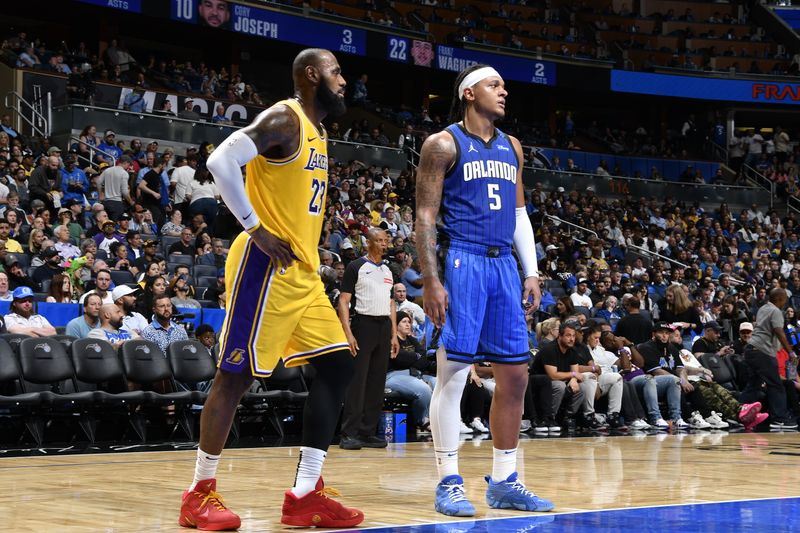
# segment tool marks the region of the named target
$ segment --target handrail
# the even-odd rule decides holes
[[[742,167],[746,177],[752,180],[759,187],[766,190],[770,193],[770,208],[773,207],[775,192],[775,184],[756,169],[745,163]]]
[[[158,118],[174,122],[181,122],[193,124],[199,124],[205,126],[218,127],[219,129],[228,128],[240,129],[245,126],[219,125],[210,121],[184,119],[173,115],[161,114],[157,112],[147,113],[136,112],[115,108],[104,107],[93,105],[77,103],[72,103],[55,107],[56,110],[71,108],[83,108],[85,111],[90,109],[117,113],[131,115],[141,118],[146,117]]]
[[[70,140],[89,147],[90,154],[90,158],[88,160],[89,164],[94,167],[98,167],[99,165],[93,162],[94,156],[93,152],[95,151],[111,159],[112,163],[111,165],[112,167],[116,165],[116,157],[112,154],[100,149],[95,146],[90,145],[90,144],[75,137],[70,137]],[[85,160],[88,159],[78,154],[78,157]]]
[[[22,119],[31,127],[33,131],[44,137],[50,137],[50,121],[43,115],[37,111],[33,105],[23,98],[20,94],[15,91],[8,92],[4,99],[4,104],[6,108],[14,109],[18,117]],[[24,115],[20,103],[24,103],[31,114],[31,119]],[[38,118],[40,124],[44,124],[44,130],[40,129],[33,121]],[[16,105],[9,103],[9,97],[16,97]]]
[[[646,255],[655,256],[673,263],[686,269],[690,267],[687,265],[667,256],[665,256],[657,252],[654,252],[646,248],[641,247],[637,245],[631,244],[626,244],[626,246],[637,250]]]
[[[545,214],[544,217],[548,218],[557,222],[565,224],[569,226],[574,227],[584,232],[591,234],[596,238],[600,238],[598,234],[594,231],[590,229],[586,228],[565,220],[557,216],[553,215]]]
[[[319,248],[318,246],[318,252],[324,252],[322,251],[329,253],[335,258],[337,262],[341,262],[342,260],[340,255],[330,250],[320,246]]]

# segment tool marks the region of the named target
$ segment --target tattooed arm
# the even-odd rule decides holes
[[[436,256],[436,219],[440,207],[444,177],[456,158],[456,147],[452,137],[448,132],[444,131],[429,137],[422,146],[419,166],[417,170],[416,195],[417,217],[415,230],[417,238],[417,249],[423,277],[423,308],[436,327],[440,327],[444,324],[446,310],[448,305],[447,294],[438,276],[438,268]]]

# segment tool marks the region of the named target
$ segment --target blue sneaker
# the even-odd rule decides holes
[[[486,493],[486,502],[489,507],[497,509],[514,509],[524,511],[533,511],[542,512],[551,511],[554,507],[553,502],[539,497],[525,487],[523,483],[518,480],[518,474],[515,472],[509,476],[507,480],[495,483],[490,476],[486,476],[485,479],[489,485]]]
[[[458,475],[445,476],[436,487],[435,511],[450,516],[459,516],[466,517],[475,515],[475,508],[468,500],[465,495],[463,478]]]

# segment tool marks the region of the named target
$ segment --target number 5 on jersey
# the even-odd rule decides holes
[[[311,185],[312,195],[309,205],[309,213],[313,215],[319,215],[322,209],[322,205],[325,196],[326,182],[314,178]]]
[[[490,210],[500,210],[502,207],[502,199],[498,192],[499,192],[500,185],[498,184],[489,183],[487,186],[487,190],[489,201],[489,206]]]

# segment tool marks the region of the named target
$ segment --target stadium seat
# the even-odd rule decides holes
[[[216,275],[212,276],[198,275],[196,272],[197,286],[211,287],[216,285],[217,279]]]
[[[171,343],[168,349],[167,355],[175,380],[188,388],[193,392],[194,403],[200,404],[204,403],[207,397],[207,393],[196,388],[197,383],[209,381],[214,378],[216,371],[216,366],[206,347],[196,339]]]
[[[68,322],[81,315],[81,308],[79,304],[75,303],[61,303],[39,302],[37,306],[37,310],[38,314],[45,316],[53,327],[67,326]]]
[[[79,414],[79,425],[90,442],[94,443],[94,425],[88,413],[89,408],[94,402],[94,394],[88,391],[78,392],[78,388],[71,359],[60,342],[52,338],[32,338],[24,339],[20,344],[19,361],[25,390],[38,389],[43,409],[32,423],[36,425],[38,434],[43,437],[47,421],[56,418],[71,419],[73,414]]]
[[[190,391],[168,392],[155,392],[153,388],[163,384],[168,384],[174,391],[176,387],[169,364],[163,353],[158,345],[146,340],[137,339],[124,342],[119,351],[125,375],[127,380],[150,392],[148,396],[151,403],[158,405],[173,405],[177,407],[178,422],[189,437],[192,432],[189,418],[185,407],[193,402],[193,395]]]
[[[162,245],[162,254],[165,258],[168,254],[169,247],[176,242],[180,241],[180,237],[176,236],[163,236],[161,241]]]
[[[168,263],[179,264],[183,264],[189,266],[190,268],[194,266],[195,259],[193,256],[180,254],[170,254],[167,259]]]
[[[714,381],[731,392],[737,397],[739,392],[736,376],[736,370],[730,357],[720,357],[712,353],[706,353],[699,357],[701,365],[711,371],[714,377]]]
[[[564,296],[566,296],[566,292],[564,288],[560,287],[553,287],[548,289],[551,294],[556,300]]]
[[[19,419],[24,422],[26,427],[36,441],[37,446],[41,446],[43,440],[41,432],[31,418],[36,412],[41,403],[41,395],[36,392],[25,392],[18,362],[13,350],[7,342],[0,340],[0,406],[5,416],[15,420]]]
[[[122,416],[128,419],[130,425],[144,442],[144,421],[128,407],[148,403],[149,393],[144,391],[127,391],[127,385],[116,349],[108,342],[97,339],[86,338],[75,340],[71,346],[71,355],[80,391],[93,391],[97,408],[93,414],[95,418],[109,418]]]
[[[19,348],[22,341],[26,339],[33,338],[29,335],[18,333],[8,333],[0,335],[0,339],[2,339],[8,343],[16,355],[20,354],[19,353]]]
[[[71,353],[71,346],[74,341],[79,340],[75,337],[70,335],[59,334],[51,337],[49,337],[59,341],[64,347],[68,354]]]
[[[200,264],[194,266],[194,271],[195,279],[199,281],[200,277],[211,277],[216,280],[218,268],[214,266],[210,265],[198,265]]]
[[[135,283],[136,280],[132,273],[128,270],[111,270],[111,277],[114,284],[116,286]]]

